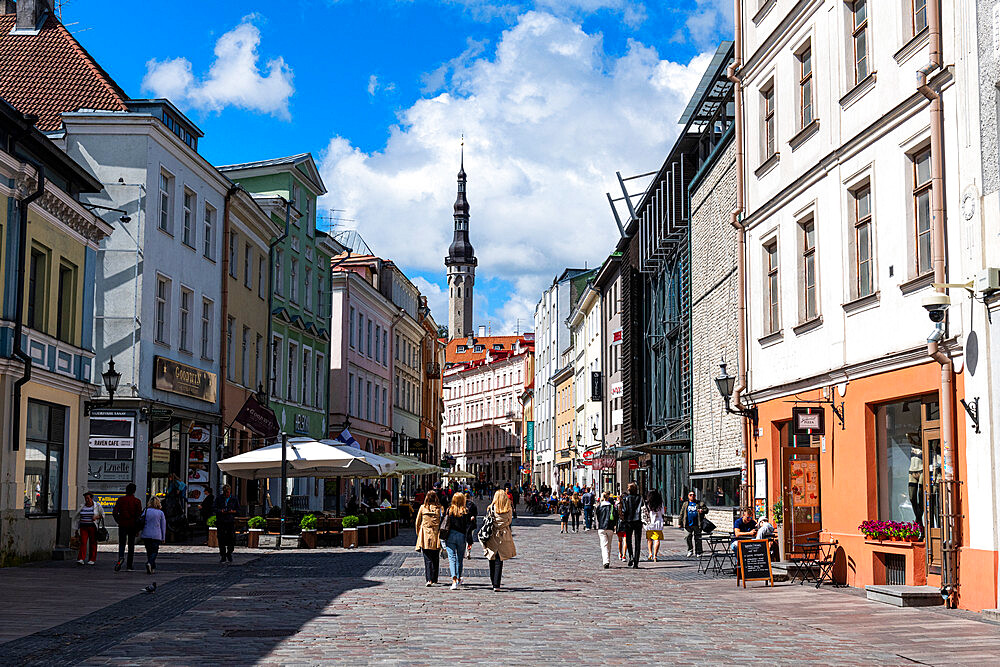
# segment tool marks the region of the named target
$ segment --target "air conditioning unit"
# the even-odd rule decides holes
[[[1000,268],[987,268],[980,271],[977,275],[974,282],[974,287],[976,292],[981,294],[988,295],[1000,290]]]

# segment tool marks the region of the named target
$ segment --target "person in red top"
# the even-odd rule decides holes
[[[133,565],[136,537],[141,529],[140,520],[142,513],[142,503],[135,496],[136,487],[135,483],[129,483],[126,487],[124,496],[117,500],[112,511],[112,515],[118,527],[118,537],[119,541],[118,558],[114,567],[115,572],[121,571],[124,562],[128,571],[133,571]],[[128,551],[127,556],[127,563],[125,562],[126,546]]]

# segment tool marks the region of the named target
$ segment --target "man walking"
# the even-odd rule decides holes
[[[232,555],[235,547],[235,519],[239,506],[237,501],[231,494],[231,489],[230,485],[224,485],[220,496],[216,500],[216,512],[217,530],[220,558],[220,563],[233,563]]]
[[[707,513],[708,509],[704,502],[697,501],[694,490],[688,492],[688,499],[680,511],[684,521],[684,526],[687,532],[686,541],[688,548],[687,557],[702,555],[702,542],[701,538],[703,517]]]
[[[612,538],[616,534],[618,520],[614,505],[611,501],[611,496],[610,492],[605,492],[602,501],[596,508],[597,524],[597,531],[599,535],[603,566],[605,570],[610,568]]]
[[[134,496],[137,486],[133,483],[129,483],[126,487],[124,496],[117,500],[113,508],[112,515],[118,527],[118,558],[114,567],[115,572],[119,572],[125,563],[127,571],[133,571],[133,566],[136,537],[140,529],[139,522],[142,511],[142,503]],[[127,548],[127,562],[125,561]]]
[[[627,488],[627,494],[622,502],[622,515],[620,519],[625,523],[626,541],[628,556],[628,565],[634,569],[639,569],[639,561],[641,553],[641,535],[643,531],[643,524],[641,516],[642,500],[638,493],[638,485],[632,481]]]
[[[583,508],[584,522],[584,531],[588,531],[592,529],[595,496],[589,487],[585,487],[581,500]]]

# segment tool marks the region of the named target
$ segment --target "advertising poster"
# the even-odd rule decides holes
[[[792,497],[793,507],[817,507],[819,503],[818,470],[818,461],[790,461],[790,478]]]

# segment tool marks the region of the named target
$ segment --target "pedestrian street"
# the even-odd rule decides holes
[[[856,591],[778,583],[772,589],[757,581],[737,589],[734,580],[697,574],[696,560],[685,557],[680,531],[668,527],[659,563],[643,560],[637,572],[616,560],[608,571],[602,568],[596,531],[560,534],[557,518],[521,517],[513,527],[518,556],[507,563],[504,588],[494,593],[478,545],[465,571],[466,584],[456,591],[449,590],[446,560],[437,586],[425,588],[421,556],[413,551],[414,531],[405,529],[392,541],[372,548],[274,551],[238,549],[234,566],[219,566],[215,553],[204,547],[166,546],[156,575],[112,571],[113,555],[102,548],[96,567],[53,562],[0,571],[0,587],[6,599],[0,617],[6,643],[0,644],[0,664],[432,664],[828,664],[910,664],[919,653],[924,664],[992,664],[1000,654],[1000,627],[967,612],[939,609],[903,609],[868,601]],[[140,592],[152,579],[159,582],[155,594]]]

